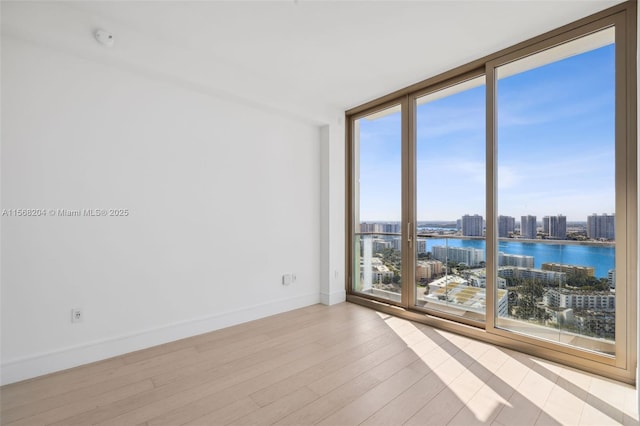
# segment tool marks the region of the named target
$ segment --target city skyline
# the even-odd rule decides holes
[[[540,218],[562,212],[569,222],[584,221],[591,213],[615,212],[615,176],[613,123],[614,111],[614,45],[609,45],[498,80],[498,156],[497,160],[498,208],[496,215],[514,216],[534,215]],[[419,105],[417,109],[417,200],[417,221],[448,221],[466,214],[485,214],[485,85],[478,86]],[[401,173],[400,168],[400,112],[372,119],[360,119],[360,221],[400,220]]]
[[[421,219],[417,220],[418,224],[430,223],[437,224],[451,224],[455,225],[457,221],[460,221],[464,215],[454,218],[441,220]],[[500,217],[510,217],[516,219],[515,224],[519,226],[521,225],[521,216],[536,216],[536,222],[539,226],[543,226],[543,221],[544,217],[557,216],[557,215],[546,214],[541,217],[534,215],[520,215],[516,216],[502,215],[497,216],[497,220]],[[584,220],[573,220],[571,221],[567,220],[567,223],[577,223],[585,225],[588,223],[588,217],[593,215],[602,216],[615,216],[615,213],[599,212],[593,212],[584,218]],[[360,224],[398,224],[402,221],[396,220],[377,220],[361,220]],[[486,218],[481,215],[485,224],[486,226]]]

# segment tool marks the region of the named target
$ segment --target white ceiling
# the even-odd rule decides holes
[[[594,1],[321,1],[224,1],[2,2],[2,34],[30,40],[101,62],[177,83],[200,91],[278,110],[317,123],[334,121],[347,109],[516,43],[616,4],[619,0]],[[91,35],[98,27],[113,32],[116,44],[108,49],[96,43]]]

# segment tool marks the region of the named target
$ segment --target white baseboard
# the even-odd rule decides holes
[[[238,324],[319,303],[320,299],[318,293],[279,300],[216,314],[210,316],[183,321],[153,329],[145,330],[118,337],[100,340],[36,355],[20,358],[0,363],[0,385],[12,383],[124,354],[138,350],[205,333]]]
[[[344,302],[346,299],[346,293],[344,290],[329,293],[323,292],[320,293],[320,303],[330,306],[335,304]]]

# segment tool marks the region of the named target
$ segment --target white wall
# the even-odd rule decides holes
[[[344,119],[340,117],[330,124],[322,127],[320,131],[321,153],[321,180],[322,184],[321,193],[322,232],[321,243],[321,280],[320,297],[322,303],[330,305],[344,301],[346,297],[345,284],[345,136]]]
[[[2,209],[129,209],[129,217],[2,217],[1,357],[2,383],[7,383],[318,302],[320,289],[320,131],[316,125],[238,102],[201,94],[166,81],[91,60],[53,47],[4,36],[2,40],[2,147]],[[82,308],[85,318],[81,324],[70,323],[70,308]],[[287,287],[280,284],[282,273],[295,272],[298,281]]]

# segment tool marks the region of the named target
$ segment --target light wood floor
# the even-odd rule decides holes
[[[638,424],[633,387],[508,350],[376,312],[356,305],[343,303],[332,307],[317,305],[229,328],[0,388],[2,425],[13,425],[119,425],[268,425],[360,425],[462,425],[481,424],[510,425],[558,424],[579,425]]]

